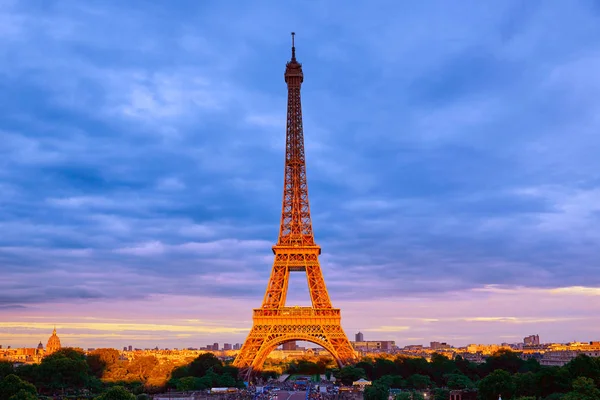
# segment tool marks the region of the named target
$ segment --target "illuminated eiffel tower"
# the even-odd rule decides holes
[[[294,33],[292,33],[292,58],[286,65],[285,78],[288,89],[285,170],[282,213],[278,243],[272,247],[275,258],[270,278],[261,308],[253,309],[253,326],[244,344],[234,362],[249,377],[253,371],[260,371],[269,353],[283,343],[291,341],[309,341],[322,347],[330,353],[340,366],[355,360],[357,356],[341,326],[341,310],[332,307],[318,259],[322,249],[314,241],[308,196],[300,89],[303,81],[302,65],[295,58]],[[285,307],[290,272],[306,272],[312,307]]]

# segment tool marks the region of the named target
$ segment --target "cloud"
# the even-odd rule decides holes
[[[270,247],[277,241],[282,194],[286,107],[283,67],[290,56],[288,26],[297,26],[297,53],[305,72],[302,96],[311,208],[316,239],[323,249],[321,265],[335,304],[359,298],[367,304],[412,299],[428,304],[464,295],[486,301],[500,290],[532,289],[570,295],[582,302],[600,286],[597,156],[600,146],[596,69],[600,60],[598,12],[586,4],[492,3],[459,11],[439,2],[401,7],[389,0],[386,7],[340,7],[335,3],[273,6],[264,1],[249,7],[238,4],[233,13],[220,6],[185,2],[177,8],[162,4],[136,9],[111,1],[96,5],[68,1],[44,10],[18,2],[5,2],[0,9],[0,53],[12,62],[0,65],[0,204],[0,264],[3,313],[32,313],[48,304],[145,301],[152,305],[151,296],[209,296],[216,303],[232,298],[246,308],[259,307],[273,261]],[[481,314],[463,318],[501,318],[477,323],[532,325],[566,317],[541,309],[529,315]],[[290,292],[291,301],[307,298],[302,278]],[[394,327],[382,317],[362,329]],[[448,323],[460,325],[466,321],[458,316]],[[410,338],[427,336],[406,331]],[[388,311],[385,318],[396,318],[395,311]],[[464,338],[459,329],[448,334]],[[429,324],[441,316],[428,315]]]

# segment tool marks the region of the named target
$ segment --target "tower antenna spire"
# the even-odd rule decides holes
[[[296,61],[295,52],[295,40],[294,42],[295,36],[295,32],[291,32],[292,42],[292,58],[291,60],[295,62]]]

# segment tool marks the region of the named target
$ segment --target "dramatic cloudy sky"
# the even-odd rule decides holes
[[[599,340],[600,331],[600,5],[594,0],[421,2],[273,1],[39,1],[1,0],[0,11],[0,345],[31,346],[46,340],[55,324],[64,345],[89,347],[110,346],[195,347],[214,342],[242,342],[251,325],[251,308],[260,306],[272,263],[271,245],[276,241],[282,193],[286,90],[282,72],[290,55],[290,31],[297,31],[297,54],[304,67],[303,104],[310,196],[317,242],[324,248],[321,263],[334,305],[342,307],[343,325],[350,337],[360,329],[367,339],[391,339],[402,345],[444,340],[456,345],[522,340],[525,335],[539,333],[543,341]],[[293,275],[290,304],[308,304],[304,277]]]

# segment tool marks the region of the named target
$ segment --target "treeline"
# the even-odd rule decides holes
[[[120,359],[119,351],[112,349],[99,349],[86,355],[79,350],[64,348],[42,359],[41,364],[29,364],[15,367],[9,362],[0,362],[0,400],[27,400],[27,397],[11,398],[19,393],[24,392],[19,396],[27,396],[27,393],[42,395],[83,395],[92,398],[108,391],[130,393],[142,396],[147,393],[160,393],[169,388],[179,390],[188,390],[205,389],[218,386],[241,387],[244,383],[237,380],[239,370],[232,366],[225,365],[211,353],[202,354],[187,365],[177,366],[170,362],[160,362],[155,356],[140,356],[131,361]]]
[[[232,387],[245,388],[244,382],[238,379],[239,373],[239,369],[231,365],[224,365],[213,353],[204,353],[199,356],[189,364],[177,368],[172,371],[171,379],[168,382],[167,386],[180,391],[201,390],[216,387]]]
[[[328,376],[332,375],[331,374],[331,370],[335,367],[335,363],[332,357],[321,356],[312,361],[308,359],[300,359],[291,361],[286,369],[286,373],[291,375],[296,374],[315,375],[319,375],[324,374]]]
[[[353,366],[349,366],[334,371],[334,376],[347,386],[354,381],[364,377],[374,384],[365,391],[365,400],[386,400],[390,389],[400,389],[415,393],[402,394],[398,399],[410,394],[414,400],[420,399],[418,392],[426,389],[432,392],[436,400],[448,400],[450,390],[464,390],[477,389],[479,400],[497,400],[500,394],[503,400],[526,399],[561,400],[600,400],[600,359],[581,355],[562,367],[542,367],[535,359],[523,360],[514,352],[503,350],[486,359],[483,364],[476,364],[457,356],[454,360],[435,353],[429,363],[426,359],[401,356],[391,359],[382,358],[365,359]]]

